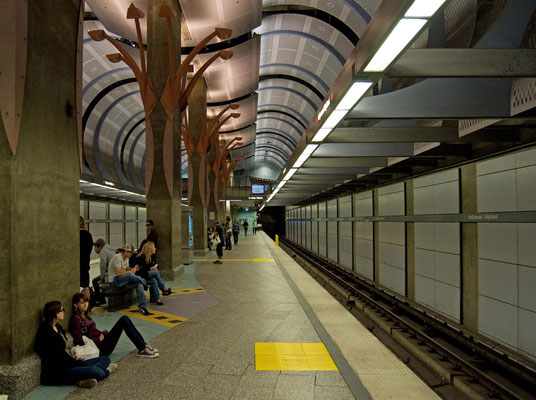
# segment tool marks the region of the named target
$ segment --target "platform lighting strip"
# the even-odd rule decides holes
[[[403,17],[398,23],[364,69],[363,72],[383,72],[392,62],[415,37],[422,28],[428,21],[447,0],[415,0]],[[351,87],[320,128],[313,137],[312,142],[322,142],[332,131],[351,109],[353,109],[375,82],[357,81]],[[316,145],[309,144],[295,163],[293,168],[299,168],[316,149]],[[268,203],[282,186],[281,184],[267,200]],[[282,182],[288,180],[296,171],[291,174],[287,174]],[[312,150],[309,146],[315,146]]]
[[[99,184],[90,182],[83,180],[79,180],[79,183],[83,183],[88,184],[94,186],[101,187],[105,189],[121,193],[124,193],[137,196],[144,197],[146,196],[144,195],[124,190],[115,188],[112,187]]]
[[[316,144],[308,144],[300,156],[295,163],[294,162],[293,168],[300,168],[303,164],[310,156],[316,149],[319,146]]]

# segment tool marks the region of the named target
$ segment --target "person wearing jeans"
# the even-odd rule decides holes
[[[117,287],[127,287],[136,289],[139,312],[145,315],[153,315],[147,309],[147,305],[144,290],[148,283],[141,277],[135,274],[139,269],[138,264],[131,268],[129,266],[129,258],[133,255],[134,248],[131,244],[127,244],[122,247],[121,251],[112,258],[108,267],[108,281],[112,282],[112,286]]]
[[[129,317],[123,316],[118,320],[110,331],[99,331],[94,320],[90,317],[88,309],[89,304],[87,298],[82,294],[78,293],[73,296],[72,303],[73,308],[69,328],[75,345],[84,345],[83,336],[85,336],[92,340],[99,349],[99,356],[107,356],[111,354],[115,348],[122,333],[124,332],[138,350],[138,357],[155,358],[159,356],[158,351],[146,343],[143,337],[133,324]]]
[[[74,384],[79,387],[90,388],[95,386],[97,382],[104,379],[117,368],[117,364],[111,364],[109,356],[102,356],[89,360],[82,360],[75,357],[72,352],[64,330],[59,322],[64,319],[65,310],[60,301],[51,301],[45,305],[43,310],[44,320],[37,333],[35,343],[35,349],[41,360],[41,384],[46,385],[59,385]]]
[[[159,305],[163,305],[163,303],[160,299],[160,291],[162,291],[162,295],[166,296],[172,293],[171,289],[166,287],[162,280],[159,272],[157,268],[158,266],[155,261],[156,245],[148,240],[144,245],[135,262],[139,267],[137,274],[146,280],[152,282],[152,286],[150,288],[150,302]]]

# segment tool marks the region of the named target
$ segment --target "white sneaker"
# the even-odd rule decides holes
[[[107,369],[109,372],[111,374],[117,370],[118,366],[117,364],[113,363],[109,364],[109,365]]]

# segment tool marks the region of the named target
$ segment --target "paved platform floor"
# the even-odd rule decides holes
[[[214,253],[187,266],[184,276],[167,284],[177,290],[177,295],[162,298],[166,305],[150,307],[157,316],[146,318],[126,311],[145,338],[161,351],[158,359],[140,359],[127,338],[123,337],[111,359],[119,364],[119,370],[90,390],[71,387],[39,387],[26,399],[191,399],[315,399],[434,398],[434,394],[408,370],[400,370],[405,365],[381,350],[379,356],[367,348],[382,345],[363,327],[348,326],[339,318],[347,318],[340,312],[345,310],[311,278],[286,254],[273,246],[273,242],[263,233],[240,237],[239,245],[224,253],[224,264],[213,264]],[[338,370],[256,370],[255,343],[324,343]],[[93,315],[100,329],[110,328],[122,314],[97,311]],[[288,366],[297,354],[278,350]],[[368,336],[364,339],[354,338],[349,329]],[[345,332],[346,337],[340,340],[334,327]],[[396,383],[394,388],[388,389],[391,374]],[[333,317],[322,316],[322,308]],[[297,347],[282,345],[283,350]],[[350,316],[349,324],[358,323]],[[384,371],[377,371],[383,367],[389,367]]]

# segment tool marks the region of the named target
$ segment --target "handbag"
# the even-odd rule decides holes
[[[86,336],[83,336],[84,345],[82,347],[81,345],[73,346],[72,351],[75,356],[83,360],[86,360],[94,358],[99,357],[100,351],[96,345],[91,339]]]

